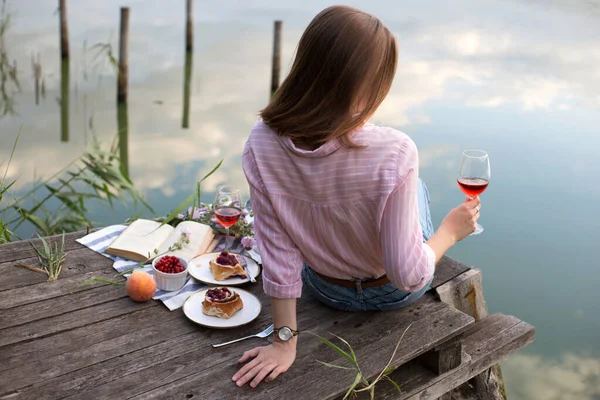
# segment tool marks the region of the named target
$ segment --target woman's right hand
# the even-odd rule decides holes
[[[460,241],[476,230],[476,223],[480,215],[481,202],[479,196],[475,197],[476,198],[469,199],[457,207],[451,210],[443,220],[439,229],[444,231],[456,242]]]
[[[269,346],[258,347],[245,352],[242,357],[238,362],[239,364],[247,363],[231,378],[238,386],[242,386],[251,380],[250,385],[254,389],[263,379],[267,382],[271,382],[280,374],[287,371],[294,361],[296,356],[296,344],[297,338],[294,338],[287,342],[283,342],[276,340]]]

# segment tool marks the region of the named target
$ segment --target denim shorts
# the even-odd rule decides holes
[[[309,266],[304,264],[302,272],[303,287],[322,303],[335,309],[343,311],[384,311],[400,309],[413,303],[421,297],[429,288],[431,281],[418,291],[409,293],[401,291],[391,283],[378,287],[362,288],[360,279],[356,281],[356,288],[349,288],[330,283],[314,272]],[[418,198],[420,220],[422,227],[424,241],[428,240],[434,232],[429,208],[430,198],[425,184],[419,179]]]

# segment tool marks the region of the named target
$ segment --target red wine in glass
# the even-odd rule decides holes
[[[475,197],[484,192],[490,182],[484,179],[478,178],[464,177],[466,178],[460,178],[457,180],[458,184],[461,189],[467,196],[471,197]]]
[[[490,169],[489,156],[485,151],[477,149],[471,149],[463,151],[461,158],[459,169],[457,176],[457,181],[460,188],[469,198],[473,198],[484,192],[489,184],[490,176]],[[483,231],[483,227],[478,223],[476,229],[471,235],[478,235]]]
[[[238,220],[241,214],[241,209],[237,207],[227,206],[220,206],[215,211],[215,216],[218,222],[225,228],[229,228],[235,224]]]
[[[215,209],[215,217],[220,224],[226,229],[226,249],[229,250],[231,246],[231,238],[229,234],[229,228],[235,224],[239,220],[241,213],[241,200],[239,190],[226,185],[218,187],[213,206],[214,211]]]

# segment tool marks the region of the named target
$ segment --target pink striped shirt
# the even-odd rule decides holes
[[[260,121],[252,129],[243,153],[243,167],[249,186],[255,218],[254,228],[263,264],[264,289],[267,295],[278,298],[299,298],[302,290],[301,271],[304,262],[323,275],[343,279],[363,279],[381,277],[384,273],[402,291],[411,292],[422,288],[433,276],[435,265],[435,255],[432,249],[423,242],[418,210],[417,190],[418,176],[418,155],[416,145],[406,134],[393,129],[367,124],[353,132],[352,141],[368,147],[360,149],[346,148],[337,140],[330,141],[313,151],[298,149],[288,137],[279,137],[264,122]]]

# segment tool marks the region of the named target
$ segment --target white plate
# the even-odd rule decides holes
[[[191,260],[193,261],[188,269],[191,276],[200,281],[208,284],[222,286],[240,285],[250,281],[249,277],[244,279],[237,277],[219,281],[215,279],[209,267],[209,262],[217,257],[218,253],[208,253]],[[256,262],[249,257],[243,256],[245,258],[249,272],[255,278],[260,274],[260,268]],[[243,257],[239,254],[236,254],[237,257]]]
[[[259,299],[252,294],[244,290],[235,288],[228,288],[238,293],[243,303],[243,308],[234,314],[228,319],[205,315],[202,310],[203,308],[202,304],[206,292],[211,288],[206,288],[191,295],[185,302],[183,306],[183,313],[193,322],[203,326],[222,329],[238,327],[254,320],[259,316],[261,309],[261,304]]]

